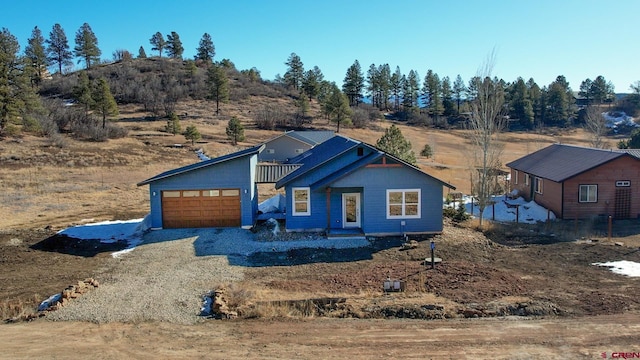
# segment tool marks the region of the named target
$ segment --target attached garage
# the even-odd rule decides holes
[[[257,187],[255,181],[255,171],[257,163],[257,155],[263,146],[259,146],[165,172],[139,183],[138,186],[149,185],[152,228],[190,228],[213,227],[237,227],[250,228],[254,224],[257,211]]]
[[[162,216],[164,228],[189,228],[212,227],[239,227],[241,224],[241,212],[240,189],[208,189],[206,190],[188,190],[162,191]]]

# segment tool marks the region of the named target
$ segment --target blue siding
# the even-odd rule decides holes
[[[162,227],[161,191],[168,190],[189,190],[231,188],[239,188],[241,201],[241,226],[253,226],[257,205],[257,195],[256,186],[254,182],[255,168],[257,161],[257,155],[251,155],[227,161],[217,164],[154,181],[150,185],[151,225],[154,229]]]
[[[363,186],[362,203],[362,229],[367,234],[400,234],[404,232],[442,232],[442,199],[443,187],[441,182],[427,175],[407,167],[395,168],[385,168],[381,167],[369,168],[365,167],[331,184],[332,187],[350,187]],[[421,189],[421,219],[386,219],[386,189],[414,189],[415,187]],[[405,225],[400,225],[403,220]]]
[[[362,167],[328,185],[331,189],[330,208],[330,228],[342,228],[342,193],[361,193],[361,228],[365,234],[390,234],[442,232],[442,204],[443,182],[408,166],[401,167]],[[421,189],[421,219],[386,219],[386,193],[387,189]],[[323,229],[327,228],[326,197],[326,188],[322,187],[311,192],[311,216],[291,216],[291,211],[287,211],[287,229],[295,231]],[[306,187],[362,158],[358,156],[355,148],[350,151],[295,179],[285,186],[286,193],[291,194],[291,187]],[[366,146],[364,156],[372,151]],[[290,195],[288,207],[292,208]]]

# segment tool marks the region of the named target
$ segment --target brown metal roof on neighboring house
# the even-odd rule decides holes
[[[296,164],[268,164],[258,164],[256,167],[256,183],[275,183],[281,178],[293,171],[299,168],[302,165]]]
[[[619,149],[618,152],[621,152],[629,154],[639,159],[640,159],[640,149]]]
[[[536,176],[558,182],[566,180],[586,171],[623,156],[628,156],[628,154],[619,151],[591,148],[561,144],[554,144],[509,163],[505,166]]]

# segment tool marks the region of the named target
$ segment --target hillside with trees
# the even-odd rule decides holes
[[[98,38],[87,22],[75,32],[74,45],[70,44],[65,31],[59,24],[54,24],[47,37],[36,25],[22,52],[17,38],[5,27],[0,34],[0,137],[29,133],[52,137],[68,134],[83,139],[103,141],[109,138],[125,136],[127,132],[109,120],[118,118],[118,106],[137,104],[147,115],[146,120],[166,120],[175,115],[177,104],[184,101],[199,100],[211,102],[212,111],[219,116],[225,105],[254,97],[284,100],[252,109],[251,125],[268,130],[313,127],[313,122],[323,119],[334,123],[336,132],[345,127],[365,128],[376,120],[385,118],[420,127],[467,128],[474,115],[474,102],[478,100],[480,86],[490,81],[493,95],[502,99],[498,117],[505,122],[505,130],[531,131],[545,127],[592,127],[594,121],[601,122],[601,111],[623,111],[631,116],[637,116],[640,109],[640,81],[631,84],[632,92],[618,101],[612,84],[601,75],[585,79],[575,90],[561,74],[551,84],[539,84],[532,78],[519,77],[510,81],[498,78],[476,76],[466,80],[459,75],[452,78],[427,69],[423,78],[415,68],[405,72],[388,64],[370,64],[365,71],[358,60],[346,69],[342,85],[326,80],[319,66],[306,66],[296,53],[291,53],[283,63],[283,75],[272,80],[262,79],[258,68],[238,69],[230,59],[217,60],[215,48],[211,35],[204,32],[193,59],[185,59],[182,41],[175,31],[165,34],[159,31],[151,35],[148,42],[151,57],[141,45],[136,58],[128,50],[116,50],[110,59],[103,59]],[[81,71],[73,67],[73,60],[85,67]],[[636,143],[628,140],[620,146]],[[617,129],[629,133],[632,129]],[[596,132],[607,132],[600,127]]]

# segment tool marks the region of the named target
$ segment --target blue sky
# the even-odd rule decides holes
[[[149,40],[157,30],[165,35],[173,31],[179,34],[185,49],[185,57],[192,58],[204,32],[211,34],[216,50],[216,60],[229,58],[239,70],[256,67],[267,80],[287,71],[285,62],[291,53],[299,55],[307,70],[318,65],[327,79],[341,86],[347,69],[358,59],[365,73],[371,64],[389,64],[393,72],[398,65],[404,75],[415,69],[423,81],[428,69],[454,80],[459,73],[466,82],[474,75],[489,53],[495,49],[496,60],[493,74],[507,81],[515,81],[519,75],[526,80],[532,77],[541,86],[550,84],[557,75],[564,75],[575,91],[583,80],[601,75],[614,84],[616,92],[629,92],[629,85],[640,79],[639,15],[640,0],[594,1],[590,0],[470,1],[390,0],[266,1],[229,1],[205,0],[197,1],[129,0],[97,1],[93,0],[57,2],[35,0],[27,2],[4,2],[0,16],[0,27],[5,27],[17,37],[23,50],[34,26],[38,25],[46,39],[54,23],[60,23],[73,48],[75,33],[84,22],[89,23],[98,39],[103,58],[111,59],[114,49],[126,49],[136,55],[141,44],[151,56]]]

